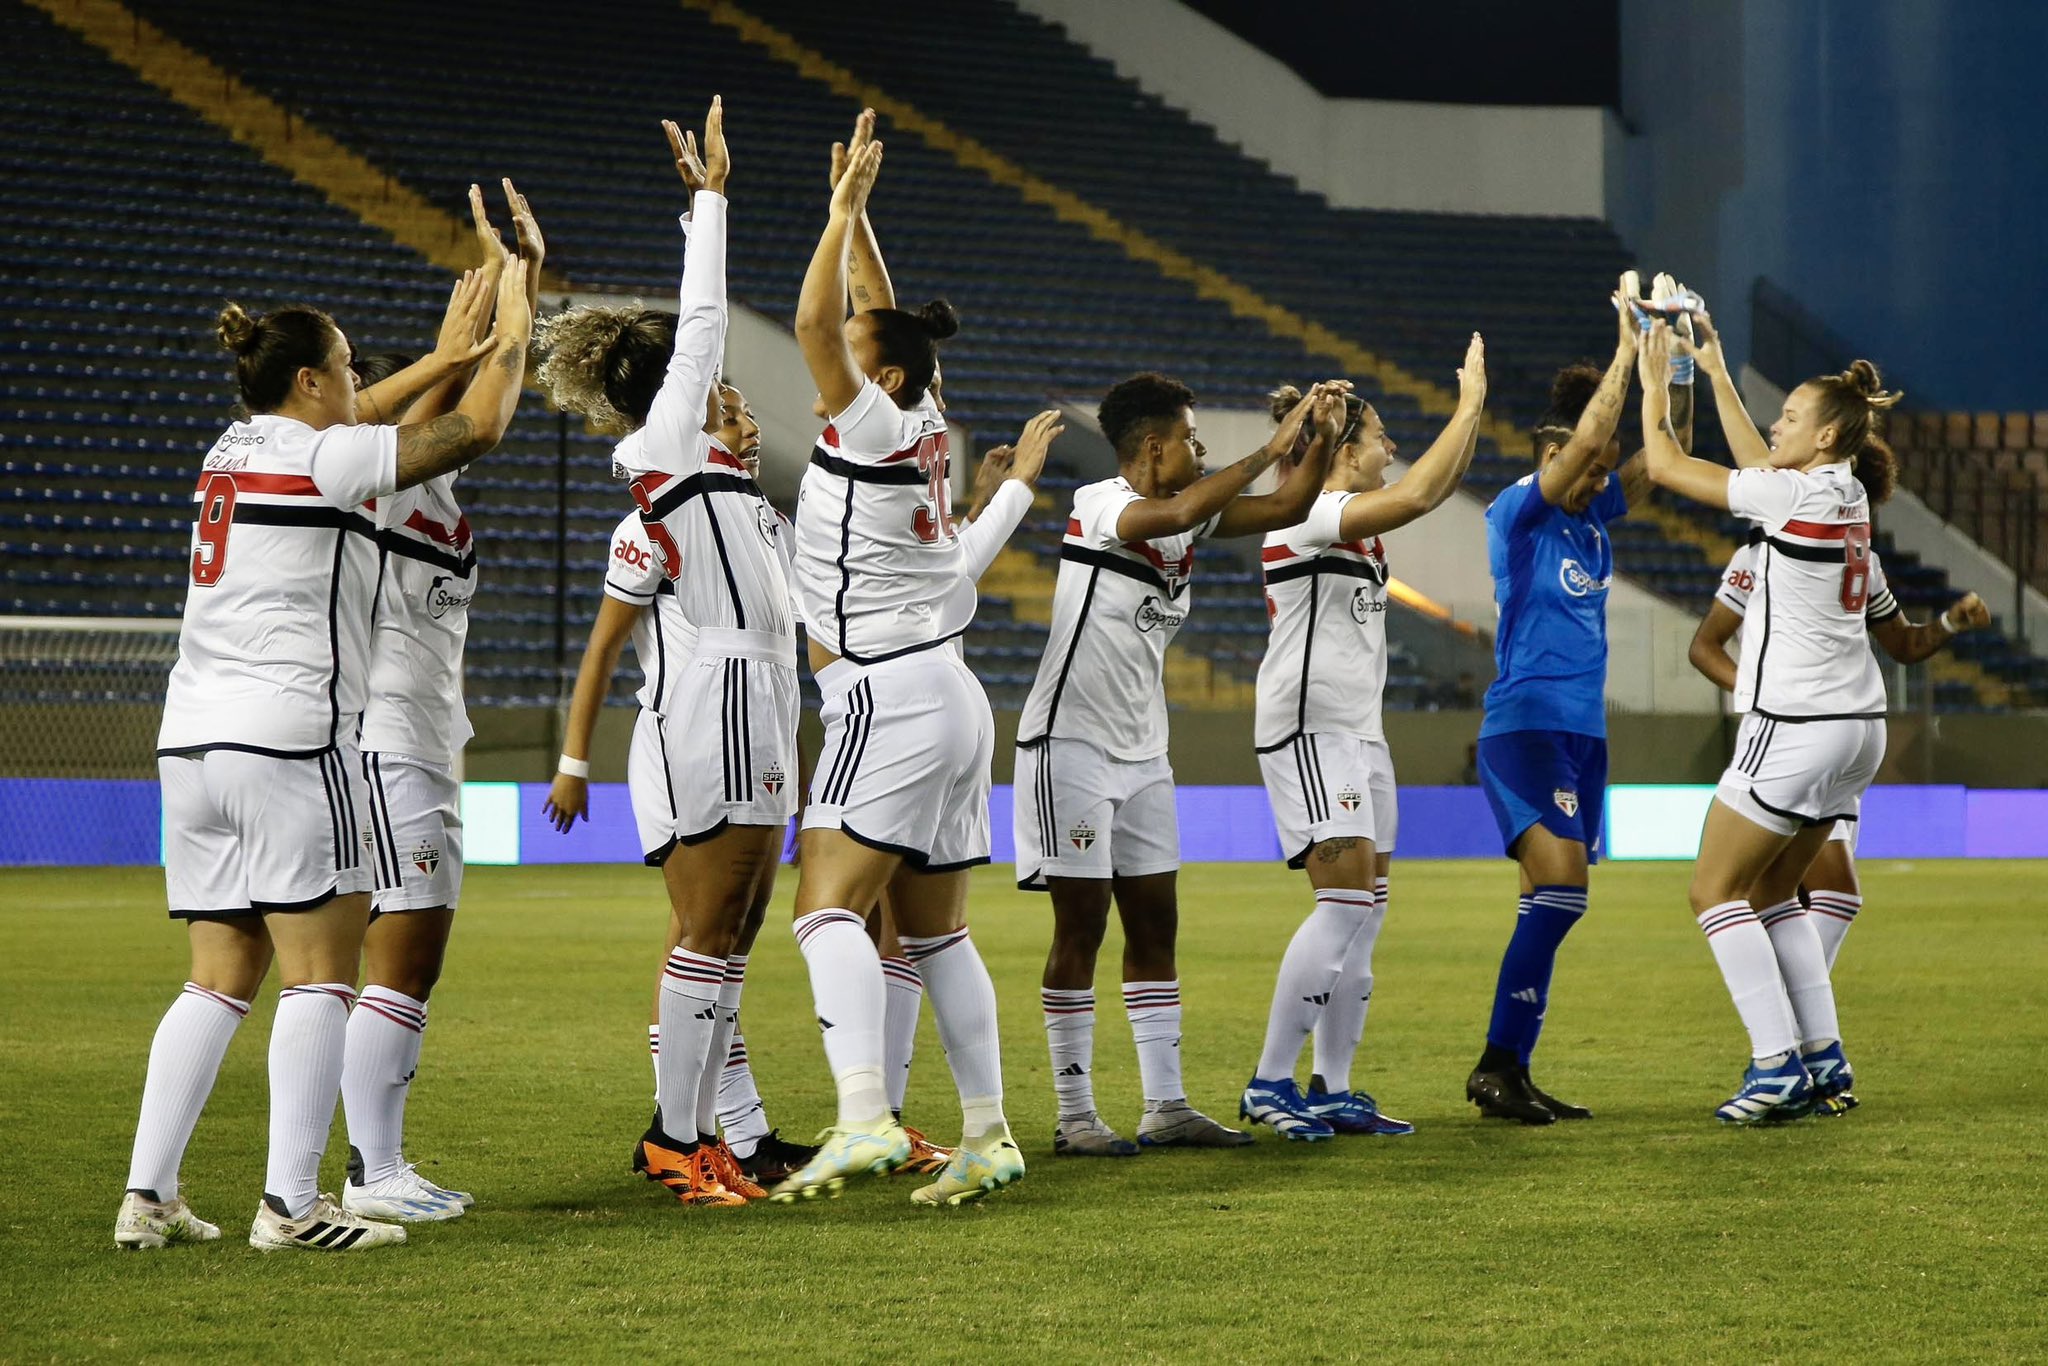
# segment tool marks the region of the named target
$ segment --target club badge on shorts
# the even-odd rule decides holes
[[[1093,826],[1085,822],[1081,822],[1069,829],[1068,838],[1077,851],[1086,852],[1096,840],[1096,832]]]
[[[1336,799],[1338,805],[1348,813],[1357,811],[1363,798],[1355,788],[1347,786],[1337,794]]]
[[[422,840],[411,852],[411,860],[423,875],[433,875],[441,859],[441,850],[438,846]]]
[[[763,787],[770,796],[778,796],[785,784],[786,776],[784,769],[777,763],[772,763],[760,775],[760,780]]]
[[[1560,788],[1553,791],[1553,800],[1558,809],[1569,818],[1576,818],[1580,806],[1578,794],[1574,791]]]

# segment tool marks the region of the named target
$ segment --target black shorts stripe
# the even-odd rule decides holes
[[[841,805],[846,801],[862,760],[872,724],[873,703],[870,680],[862,679],[854,685],[850,692],[843,739],[831,774],[823,791],[823,801],[829,805]]]
[[[316,758],[328,806],[333,843],[333,856],[336,870],[341,868],[343,834],[340,808],[334,787],[333,774],[328,762],[328,757],[333,751],[324,751]]]
[[[740,735],[741,743],[740,800],[749,800],[752,794],[754,764],[751,745],[750,662],[742,658],[739,662]]]
[[[397,846],[395,822],[390,813],[387,793],[381,771],[381,755],[373,752],[368,757],[370,771],[368,775],[372,806],[372,825],[380,858],[384,865],[380,870],[380,880],[388,876],[385,887],[395,889],[403,885],[402,863]]]

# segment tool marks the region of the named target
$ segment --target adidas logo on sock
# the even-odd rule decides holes
[[[821,1031],[828,1030],[834,1027],[832,1022],[820,1015],[816,1019]]]
[[[714,1005],[694,1014],[691,1018],[698,1020],[716,1021],[716,1010]]]
[[[1541,995],[1532,987],[1512,993],[1511,999],[1529,1004],[1541,1004]]]
[[[1326,992],[1302,997],[1303,1002],[1320,1007],[1327,1005],[1330,998],[1330,993]]]
[[[1070,1064],[1064,1068],[1060,1069],[1057,1075],[1064,1076],[1087,1076],[1087,1069],[1077,1062]]]

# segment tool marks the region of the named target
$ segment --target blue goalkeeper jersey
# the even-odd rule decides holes
[[[1627,504],[1619,479],[1612,479],[1583,514],[1575,515],[1545,501],[1533,473],[1501,492],[1488,509],[1488,548],[1498,614],[1496,642],[1497,677],[1486,693],[1481,737],[1541,729],[1605,738],[1604,693],[1607,663],[1606,604],[1613,571],[1613,555],[1605,524],[1626,515]]]

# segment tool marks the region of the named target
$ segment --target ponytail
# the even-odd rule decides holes
[[[243,404],[252,413],[273,412],[288,399],[300,369],[324,367],[340,332],[330,315],[311,306],[293,305],[253,318],[239,303],[230,302],[217,314],[216,333],[222,346],[235,354],[238,387]]]
[[[1887,414],[1903,400],[1903,392],[1884,390],[1880,373],[1873,362],[1858,358],[1845,371],[1809,380],[1818,395],[1816,422],[1821,426],[1834,425],[1839,436],[1833,451],[1850,460],[1857,478],[1864,484],[1869,501],[1874,505],[1887,501],[1897,485],[1898,461],[1885,432]]]

